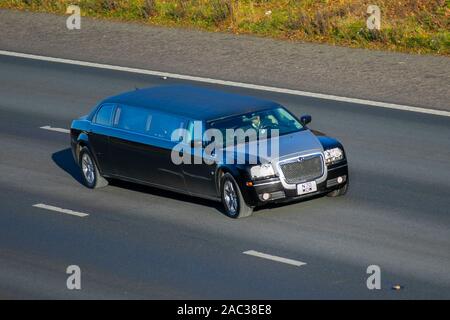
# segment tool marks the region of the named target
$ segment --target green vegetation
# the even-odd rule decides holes
[[[80,0],[0,0],[0,8],[11,8],[65,14],[66,8],[70,3],[80,5],[83,16],[118,19],[125,21],[133,21],[158,25],[191,27],[209,30],[252,34],[287,39],[326,43],[356,47],[382,49],[420,53],[430,53],[450,55],[450,0],[238,0]],[[381,30],[368,30],[366,26],[368,4],[377,4],[381,10]]]

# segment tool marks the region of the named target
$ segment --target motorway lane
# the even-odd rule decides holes
[[[445,118],[293,96],[228,88],[221,89],[267,97],[284,104],[297,114],[308,113],[313,116],[312,127],[340,138],[347,149],[351,167],[351,189],[346,197],[336,199],[326,198],[283,206],[273,206],[256,211],[252,218],[235,221],[225,217],[216,203],[125,183],[117,183],[101,190],[89,191],[79,183],[79,174],[70,156],[67,134],[42,130],[40,126],[69,127],[71,119],[88,112],[96,102],[106,96],[138,87],[180,82],[139,75],[11,58],[0,57],[0,114],[3,121],[0,130],[0,189],[1,193],[0,238],[0,297],[78,297],[219,298],[365,298],[450,297],[450,222],[448,206],[450,202],[450,119]],[[65,266],[79,263],[83,273],[83,289],[77,293],[65,289]],[[370,264],[378,264],[382,269],[383,291],[371,292],[365,288],[365,269]],[[307,262],[298,268],[241,254],[247,250],[255,250]],[[91,214],[84,219],[30,207],[36,203],[44,203]],[[389,290],[393,283],[400,283],[406,287],[401,293]]]

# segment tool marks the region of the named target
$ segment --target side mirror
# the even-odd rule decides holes
[[[301,115],[300,122],[303,126],[304,126],[311,122],[312,121],[312,117],[309,115],[303,115],[302,117]]]

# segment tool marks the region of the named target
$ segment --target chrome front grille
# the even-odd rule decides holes
[[[323,174],[323,165],[322,156],[319,154],[313,154],[315,155],[306,156],[302,157],[302,156],[280,162],[279,166],[284,176],[286,182],[290,184],[300,183],[302,182],[314,180],[322,176]]]

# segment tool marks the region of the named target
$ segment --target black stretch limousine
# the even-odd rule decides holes
[[[90,114],[73,121],[71,127],[71,145],[74,158],[80,167],[85,185],[90,188],[106,186],[111,178],[126,180],[204,198],[222,201],[227,215],[234,218],[250,216],[254,207],[273,202],[283,202],[320,195],[339,196],[346,193],[348,186],[348,174],[347,161],[343,147],[338,141],[319,132],[308,129],[306,125],[311,121],[311,117],[306,115],[298,119],[282,106],[275,102],[197,87],[181,86],[163,86],[137,90],[108,98],[97,105]],[[269,152],[261,153],[260,147],[270,144]],[[230,132],[234,133],[231,142],[221,137],[221,133],[228,138]],[[238,135],[244,133],[244,139],[240,141]],[[255,141],[257,154],[251,146]],[[247,132],[256,132],[253,136]],[[212,132],[214,139],[208,135]]]

